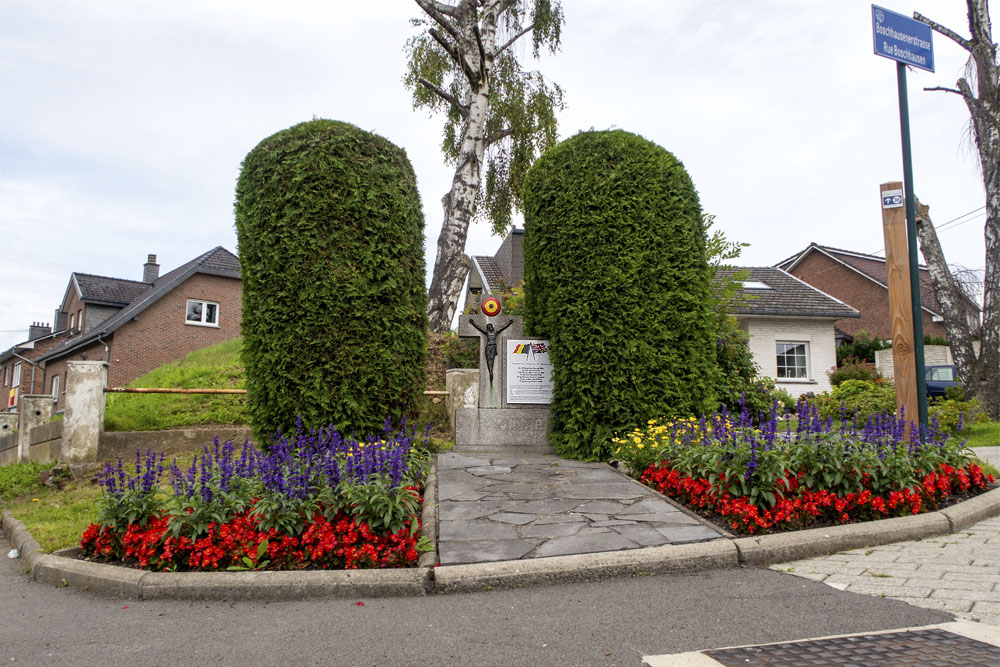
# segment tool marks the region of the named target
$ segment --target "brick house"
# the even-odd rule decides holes
[[[850,305],[861,313],[861,318],[838,320],[835,324],[840,337],[850,341],[861,330],[880,338],[892,338],[885,258],[811,243],[806,249],[774,265],[816,288]],[[935,296],[926,266],[919,266],[923,333],[930,336],[946,337],[940,306]],[[980,322],[980,310],[974,302],[965,298],[966,314],[970,329],[977,330]]]
[[[67,360],[106,360],[109,364],[109,386],[122,386],[160,365],[180,358],[192,351],[240,336],[242,297],[239,259],[223,247],[216,247],[160,277],[155,255],[150,254],[143,268],[143,280],[135,281],[73,272],[57,314],[57,321],[65,322],[66,336],[37,360],[44,364],[42,393],[52,393],[57,411],[63,408]]]
[[[773,267],[719,269],[719,277],[731,276],[735,271],[746,270],[751,274],[743,286],[744,304],[733,308],[733,313],[741,327],[749,336],[749,346],[762,375],[773,378],[777,385],[797,397],[803,393],[829,391],[830,385],[827,373],[836,368],[836,340],[834,322],[859,318],[860,314],[856,309],[813,287],[784,271]],[[505,285],[519,285],[524,279],[523,229],[515,229],[504,240],[494,256],[473,256],[466,290],[464,308],[478,304],[485,294],[498,294]]]
[[[0,389],[4,402],[0,407],[0,411],[16,411],[18,400],[21,395],[42,392],[44,372],[37,360],[41,356],[58,344],[65,335],[65,331],[58,331],[54,333],[50,324],[35,322],[28,328],[28,339],[0,353]]]
[[[722,268],[717,272],[720,278],[731,277],[736,271],[748,271],[750,276],[742,283],[741,299],[731,307],[731,314],[735,316],[741,329],[748,334],[751,353],[762,375],[774,379],[777,386],[787,391],[794,397],[809,392],[817,393],[831,390],[828,373],[837,368],[835,322],[860,318],[861,314],[854,308],[833,297],[818,290],[781,269],[770,267],[749,267],[744,269],[736,268]]]

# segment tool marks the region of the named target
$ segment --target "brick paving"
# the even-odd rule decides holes
[[[773,565],[771,569],[822,582],[839,589],[866,594],[896,598],[914,605],[951,612],[957,617],[1000,626],[1000,517],[995,517],[975,524],[967,529],[950,535],[847,551],[828,556]],[[979,456],[996,466],[1000,460],[1000,447],[976,449]]]

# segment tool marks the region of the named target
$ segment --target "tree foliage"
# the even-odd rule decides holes
[[[918,205],[917,230],[936,296],[941,307],[961,385],[981,401],[987,414],[994,419],[1000,419],[1000,62],[992,34],[988,0],[967,0],[968,38],[917,13],[913,16],[969,53],[965,76],[957,80],[954,88],[938,87],[928,89],[944,91],[961,97],[970,112],[972,134],[978,153],[986,197],[985,256],[982,303],[982,338],[978,356],[973,348],[962,289],[950,272],[929,216],[929,207]]]
[[[655,417],[699,414],[714,408],[713,389],[717,375],[705,232],[697,194],[682,164],[666,150],[634,134],[621,131],[580,133],[544,154],[531,169],[525,182],[525,325],[531,334],[551,339],[554,385],[551,441],[559,454],[587,459],[606,458],[613,432],[622,432]]]
[[[408,62],[404,83],[411,90],[414,107],[446,115],[441,148],[448,163],[456,168],[451,189],[442,199],[444,217],[430,289],[429,311],[431,326],[435,331],[448,330],[469,264],[464,252],[470,222],[478,215],[489,220],[498,235],[510,227],[512,210],[520,208],[524,176],[537,155],[557,141],[556,113],[563,106],[561,89],[535,71],[526,71],[515,52],[522,38],[530,35],[532,55],[537,58],[543,49],[554,53],[559,47],[563,17],[559,0],[458,0],[455,4],[433,0],[415,0],[425,15],[412,21],[421,31],[406,43]]]
[[[236,193],[236,221],[243,282],[243,336],[249,411],[258,438],[292,426],[300,412],[307,425],[334,424],[340,432],[361,435],[378,431],[387,416],[395,421],[416,411],[422,396],[427,345],[426,336],[422,213],[413,170],[403,150],[384,139],[343,122],[316,120],[296,125],[263,140],[244,159]]]

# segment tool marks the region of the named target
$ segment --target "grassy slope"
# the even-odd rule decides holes
[[[105,431],[158,430],[202,424],[248,424],[244,396],[232,395],[108,394],[105,415]],[[192,352],[181,360],[164,365],[131,382],[128,387],[194,388],[245,388],[241,357],[242,339],[235,339]]]

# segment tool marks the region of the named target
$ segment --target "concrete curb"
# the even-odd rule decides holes
[[[689,570],[732,568],[738,565],[736,548],[729,540],[721,540],[695,544],[673,545],[609,552],[604,552],[512,561],[506,561],[437,567],[435,571],[435,586],[438,593],[465,592],[495,588],[510,588],[525,585],[588,581],[614,576],[631,576]]]
[[[940,513],[947,517],[951,525],[950,532],[954,533],[965,529],[973,524],[1000,514],[1000,487],[992,490],[961,503],[944,509]]]
[[[739,552],[740,564],[762,567],[773,564],[832,554],[844,550],[911,540],[950,533],[950,522],[941,512],[901,517],[857,524],[852,524],[751,537],[738,538],[732,541]]]
[[[40,582],[83,589],[113,597],[137,599],[240,600],[290,600],[325,597],[336,598],[412,596],[476,591],[532,585],[587,581],[610,577],[747,566],[764,566],[857,548],[948,534],[962,530],[978,521],[1000,515],[1000,487],[941,511],[926,514],[794,532],[679,545],[513,561],[430,567],[437,557],[421,558],[418,568],[389,570],[270,572],[158,573],[78,560],[63,555],[44,553],[22,524],[7,511],[2,512],[2,526],[12,546],[20,550],[20,558],[29,564],[32,577]],[[423,520],[428,536],[436,537],[436,484],[431,488],[433,468],[427,482],[432,491],[425,496]]]
[[[436,459],[429,470],[425,486],[425,493],[421,519],[422,525],[421,529],[422,535],[429,539],[433,547],[431,551],[422,553],[418,559],[418,567],[427,568],[433,568],[438,561],[436,548],[438,535],[438,527],[437,523],[438,507],[437,481],[436,477],[437,469]]]

